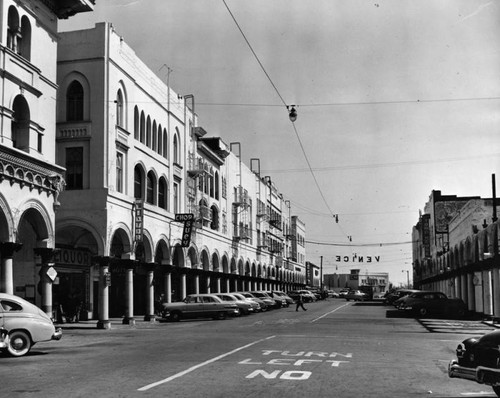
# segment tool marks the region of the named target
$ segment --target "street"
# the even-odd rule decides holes
[[[134,327],[120,325],[108,330],[100,330],[77,324],[66,324],[62,340],[37,344],[25,358],[0,357],[2,373],[0,396],[17,397],[184,397],[364,397],[368,396],[389,397],[455,397],[470,396],[495,397],[490,387],[447,377],[447,365],[460,341],[470,336],[482,334],[494,328],[479,321],[467,320],[462,321],[435,319],[418,320],[402,316],[391,307],[375,302],[352,303],[337,298],[306,304],[307,311],[296,312],[292,307],[221,321],[204,320],[150,323],[140,322]]]

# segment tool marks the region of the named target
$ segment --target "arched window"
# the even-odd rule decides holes
[[[161,177],[159,181],[158,196],[158,206],[163,209],[168,210],[168,184],[164,177]]]
[[[12,140],[14,148],[20,149],[26,152],[29,152],[30,142],[29,143],[30,133],[30,111],[26,100],[23,96],[19,95],[14,99],[13,106],[13,115],[11,135]]]
[[[145,142],[145,116],[144,111],[141,111],[140,122],[140,142],[144,144]]]
[[[155,204],[156,179],[154,174],[151,170],[147,175],[147,186],[146,199],[147,203],[151,204]]]
[[[152,136],[152,150],[156,152],[157,150],[157,127],[156,120],[153,121]]]
[[[158,127],[158,139],[157,148],[158,154],[162,155],[163,146],[162,145],[162,135],[163,135],[161,123]]]
[[[178,139],[177,134],[174,135],[173,144],[173,157],[174,157],[173,161],[175,164],[179,164],[178,147]]]
[[[151,136],[151,120],[150,116],[147,117],[146,128],[146,146],[150,148],[151,148],[151,141],[152,143]]]
[[[134,197],[137,199],[143,199],[144,197],[144,185],[143,174],[140,166],[138,164],[134,169]]]
[[[118,90],[116,98],[116,125],[120,127],[124,127],[124,106],[123,95],[121,90]]]
[[[68,87],[66,95],[66,111],[67,121],[82,121],[84,112],[84,91],[82,85],[78,81],[74,80]]]
[[[14,52],[18,53],[18,40],[21,34],[19,22],[19,16],[17,11],[14,6],[10,6],[8,12],[8,16],[7,39],[7,47]]]
[[[210,228],[213,230],[219,230],[219,212],[216,206],[214,204],[211,208],[211,221]]]
[[[139,140],[140,136],[140,131],[139,133],[140,128],[139,113],[138,108],[136,105],[134,108],[134,138],[137,140]]]
[[[164,158],[168,159],[168,136],[167,131],[168,130],[164,129],[163,134],[163,154]]]
[[[31,25],[28,17],[24,16],[21,19],[21,35],[18,39],[18,53],[24,58],[29,61],[31,54]]]
[[[218,200],[219,200],[219,175],[217,171],[215,173],[214,183],[215,195],[215,199]]]

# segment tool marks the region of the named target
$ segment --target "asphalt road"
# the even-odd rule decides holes
[[[447,378],[447,365],[460,341],[470,336],[483,334],[493,328],[478,321],[461,321],[434,319],[419,320],[401,316],[392,308],[376,303],[355,303],[337,299],[306,304],[308,311],[296,311],[293,307],[221,321],[199,320],[152,324],[138,322],[135,327],[124,326],[103,330],[73,325],[65,329],[62,340],[37,344],[29,355],[21,358],[0,357],[0,397],[256,397],[316,397],[495,397],[490,387],[462,380]]]

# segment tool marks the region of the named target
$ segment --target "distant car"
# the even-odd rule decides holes
[[[240,311],[240,315],[241,314],[247,315],[255,311],[252,305],[252,304],[243,299],[243,300],[230,293],[216,293],[216,296],[220,298],[223,301],[233,303],[237,305]]]
[[[222,301],[221,299],[214,294],[190,294],[182,302],[164,303],[162,305],[162,316],[167,319],[174,321],[179,321],[182,319],[205,318],[224,319],[229,315],[239,315],[239,309],[236,304]]]
[[[278,293],[279,292],[269,291],[271,292],[266,292],[270,297],[278,303],[277,307],[280,308],[288,307],[291,304],[287,301],[286,297]],[[290,298],[289,298],[292,302],[293,304],[293,300]]]
[[[54,340],[59,340],[62,336],[62,332],[60,328],[56,329],[51,319],[39,308],[33,304],[17,296],[4,293],[0,293],[0,330],[4,329],[8,335],[0,344],[0,349],[6,349],[11,356],[19,357],[28,353],[33,346],[38,342]]]
[[[481,384],[491,385],[498,398],[500,396],[500,371],[499,367],[500,361],[500,330],[496,330],[479,337],[468,338],[460,343],[456,350],[457,359],[450,362],[448,368],[448,374],[450,378],[459,378],[474,381]]]
[[[294,290],[288,292],[288,296],[292,298],[295,303],[298,299],[299,295],[301,295],[304,302],[312,302],[317,300],[315,295],[311,292],[307,290]]]
[[[339,296],[341,298],[345,298],[345,296],[352,290],[348,289],[342,289],[341,291],[340,289]]]
[[[344,297],[347,301],[353,300],[354,301],[365,301],[369,299],[369,295],[359,290],[351,290],[353,291],[349,291]]]
[[[250,292],[253,296],[258,298],[266,303],[268,309],[273,308],[280,308],[281,306],[281,300],[278,302],[269,296],[269,294],[265,292],[261,291],[252,291]]]
[[[263,300],[255,296],[249,292],[236,292],[247,298],[256,302],[260,305],[261,311],[261,312],[265,312],[266,311],[270,308],[273,308],[268,306],[271,304],[268,301],[267,303]]]
[[[328,293],[328,297],[334,298],[338,298],[340,297],[339,293],[338,293],[333,290],[329,290],[327,291]]]
[[[415,292],[417,292],[420,290],[410,289],[397,289],[387,294],[384,299],[384,303],[388,304],[393,305],[395,301],[401,298],[409,295]]]
[[[246,297],[240,293],[232,292],[230,293],[241,300],[248,302],[252,307],[253,308],[253,312],[258,312],[262,311],[261,306],[257,301],[250,298]]]
[[[294,300],[285,293],[281,291],[274,291],[272,292],[286,300],[287,306],[294,304]]]
[[[427,316],[434,315],[464,317],[467,311],[467,307],[463,300],[459,299],[449,299],[444,293],[436,291],[417,291],[401,299],[401,302],[397,308],[403,311],[409,312],[417,316]]]

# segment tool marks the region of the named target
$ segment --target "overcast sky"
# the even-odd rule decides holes
[[[322,255],[324,273],[347,272],[352,268],[389,273],[392,283],[405,283],[412,264],[410,234],[433,189],[449,195],[492,197],[491,175],[500,171],[500,1],[456,0],[417,1],[413,0],[251,0],[97,0],[94,12],[74,17],[60,23],[60,30],[88,28],[101,21],[112,22],[116,30],[144,62],[165,81],[170,67],[169,85],[179,94],[194,94],[199,121],[209,135],[220,136],[226,143],[241,142],[244,162],[249,165],[249,158],[260,158],[262,175],[270,175],[297,215],[306,223],[306,240],[322,244],[307,243],[307,259],[319,265]],[[380,261],[370,263],[336,262],[336,256],[353,256],[380,256]],[[297,105],[298,117],[294,125],[289,121],[286,105]],[[265,73],[238,28],[231,13],[263,66]],[[339,214],[339,224],[334,221],[332,214]]]

